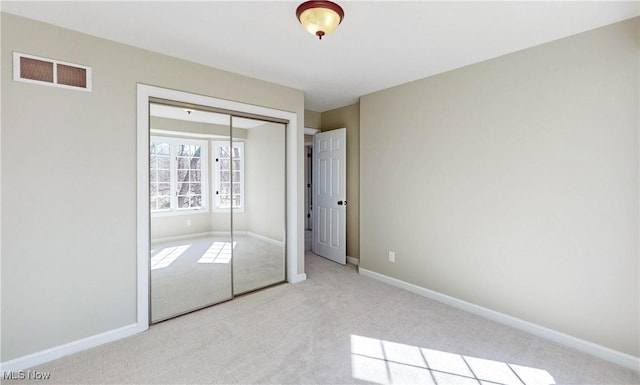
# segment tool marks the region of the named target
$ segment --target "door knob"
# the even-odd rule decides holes
[[[337,204],[340,205],[345,205],[345,206],[347,205],[347,201],[346,200],[344,201],[338,201]]]

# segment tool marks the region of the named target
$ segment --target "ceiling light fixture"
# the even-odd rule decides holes
[[[330,1],[306,1],[298,6],[296,13],[298,19],[305,29],[310,33],[322,39],[322,37],[329,34],[334,31],[344,18],[344,10],[337,4]]]

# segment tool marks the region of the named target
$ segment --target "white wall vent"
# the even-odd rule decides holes
[[[91,91],[91,67],[25,54],[13,52],[13,77],[15,81],[19,81],[64,88],[86,91]]]

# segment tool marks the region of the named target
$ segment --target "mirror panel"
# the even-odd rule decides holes
[[[232,165],[233,192],[236,205],[232,208],[233,236],[235,244],[233,270],[233,290],[235,295],[244,293],[286,281],[285,260],[285,146],[285,137],[286,125],[245,118],[233,117],[232,121],[235,155]]]
[[[151,289],[151,323],[157,322],[232,298],[232,269],[231,210],[214,207],[217,186],[214,172],[217,166],[215,149],[213,144],[217,141],[229,142],[230,116],[203,111],[150,103],[150,225],[151,247],[150,259]]]

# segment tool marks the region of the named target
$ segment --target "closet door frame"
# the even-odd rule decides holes
[[[288,121],[286,129],[286,185],[285,189],[286,209],[285,225],[286,279],[290,284],[306,280],[306,274],[298,272],[298,241],[303,235],[298,218],[298,172],[300,168],[298,164],[298,120],[297,113],[258,106],[163,88],[138,83],[137,88],[137,307],[136,324],[138,332],[149,329],[150,318],[150,271],[149,260],[150,246],[149,161],[149,107],[150,99],[156,98],[232,111],[240,116],[244,114],[259,115]],[[305,256],[300,255],[302,264]]]

